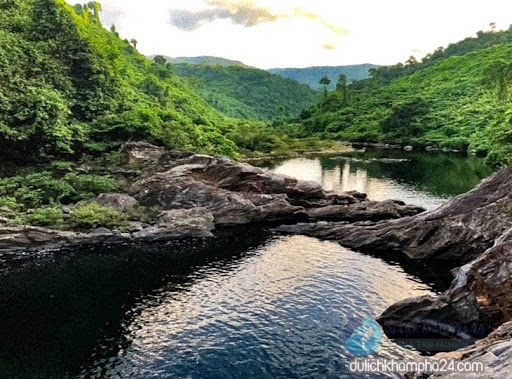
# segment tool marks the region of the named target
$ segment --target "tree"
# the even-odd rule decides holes
[[[327,92],[327,87],[331,82],[331,81],[327,76],[323,76],[320,80],[319,83],[323,85],[324,85],[324,88],[326,94]]]
[[[408,102],[400,105],[393,108],[392,113],[385,119],[381,123],[381,128],[382,132],[392,137],[401,138],[405,139],[418,136],[423,132],[419,119],[423,116],[427,115],[430,111],[430,106],[424,99],[416,98]]]
[[[347,79],[346,75],[342,74],[340,74],[336,86],[336,91],[340,94],[342,102],[342,105],[347,105],[348,101],[348,92]]]
[[[138,42],[136,39],[132,38],[129,42],[130,42],[136,50]]]
[[[417,59],[413,56],[411,55],[407,61],[404,63],[407,65],[414,65],[418,63]]]
[[[166,58],[161,55],[157,55],[153,58],[153,62],[160,65],[165,65],[167,61]]]
[[[485,71],[485,80],[488,85],[495,86],[497,90],[498,99],[505,102],[508,98],[508,87],[512,79],[512,64],[502,59],[499,59],[491,64]]]

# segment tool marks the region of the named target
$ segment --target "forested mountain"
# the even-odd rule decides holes
[[[333,90],[340,75],[345,75],[349,81],[360,80],[365,79],[369,77],[369,69],[380,67],[372,64],[359,64],[361,65],[337,66],[323,66],[303,68],[278,68],[268,69],[267,71],[281,76],[287,78],[289,78],[308,85],[313,89],[318,90],[325,90],[323,89]],[[319,83],[320,79],[326,77],[332,82],[325,87],[324,85]]]
[[[177,64],[172,66],[175,73],[186,80],[207,102],[218,110],[229,116],[244,119],[253,119],[269,120],[277,118],[297,117],[301,110],[317,102],[320,95],[307,86],[290,79],[286,79],[259,69],[237,66],[223,67],[225,66],[202,64],[198,65],[186,64]]]
[[[233,66],[250,67],[239,61],[226,59],[224,58],[209,56],[187,57],[177,57],[173,58],[173,57],[164,56],[164,57],[168,63],[175,64],[185,63],[198,65],[199,64],[218,65],[227,67],[229,66]],[[155,55],[147,57],[151,60],[154,60]]]
[[[106,150],[121,141],[132,139],[146,139],[175,148],[186,148],[205,152],[235,155],[237,148],[225,135],[234,123],[210,106],[184,82],[174,74],[170,66],[163,61],[151,62],[136,51],[136,40],[120,40],[115,30],[105,31],[99,20],[100,4],[95,2],[71,7],[62,0],[1,0],[0,5],[0,138],[0,154],[11,159],[39,158],[43,156],[90,153]]]
[[[510,148],[510,116],[511,104],[507,89],[512,76],[512,42],[512,28],[504,32],[479,32],[477,37],[464,40],[427,56],[422,64],[411,57],[406,64],[369,70],[372,78],[348,84],[344,81],[338,82],[336,90],[326,94],[319,104],[301,113],[301,132],[307,135],[317,134],[327,138],[336,138],[361,141],[397,142],[453,148],[463,150],[470,149],[484,153],[489,151],[492,161],[510,162],[512,156]]]

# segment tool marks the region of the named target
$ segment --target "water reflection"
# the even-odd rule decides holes
[[[469,191],[483,179],[492,173],[492,169],[488,167],[482,159],[451,154],[394,151],[390,150],[369,150],[365,152],[354,152],[341,155],[325,155],[318,157],[271,161],[261,163],[265,167],[272,168],[275,172],[306,180],[313,180],[321,184],[325,189],[340,192],[354,190],[367,193],[371,200],[399,199],[409,203],[422,206],[428,209],[435,209],[454,196]]]
[[[381,260],[349,251],[332,242],[322,242],[313,238],[296,236],[292,237],[279,237],[249,253],[242,262],[214,262],[187,276],[191,284],[185,290],[170,283],[134,306],[134,316],[126,327],[126,336],[132,343],[114,359],[98,359],[82,371],[82,377],[109,377],[113,376],[211,378],[303,378],[307,377],[344,378],[349,376],[346,365],[351,356],[344,347],[341,331],[349,318],[366,315],[377,316],[388,306],[404,297],[431,294],[430,288],[416,277],[404,273],[401,267],[388,265]],[[417,357],[416,353],[399,347],[386,339],[375,356],[390,358]]]

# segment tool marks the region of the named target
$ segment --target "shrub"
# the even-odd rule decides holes
[[[103,192],[110,192],[117,188],[117,184],[115,180],[109,177],[93,175],[78,175],[74,173],[68,173],[63,179],[55,179],[52,173],[47,171],[21,176],[17,176],[0,179],[0,198],[14,206],[14,209],[37,207],[61,202],[64,203],[76,202],[89,199]]]
[[[90,203],[80,203],[75,207],[71,213],[71,221],[76,227],[83,228],[94,228],[101,227],[114,228],[124,226],[125,218],[121,213],[110,208],[101,206],[94,202]]]
[[[4,197],[0,197],[0,207],[6,206],[7,207],[14,211],[20,210],[19,209],[23,206],[17,202],[16,198],[8,196],[2,196]]]
[[[62,179],[73,188],[70,198],[71,201],[76,202],[89,199],[101,193],[110,192],[117,188],[117,184],[115,180],[109,177],[93,175],[78,175],[74,173],[69,173]]]
[[[19,216],[14,220],[11,224],[18,225],[50,226],[59,227],[64,223],[64,215],[61,208],[52,205],[50,206],[39,208],[33,211],[32,213]]]

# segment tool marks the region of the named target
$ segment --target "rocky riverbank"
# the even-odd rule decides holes
[[[256,224],[277,225],[277,232],[307,235],[335,241],[355,250],[437,265],[454,267],[454,281],[448,290],[436,297],[423,297],[404,300],[388,308],[378,320],[392,338],[403,338],[400,334],[392,335],[391,330],[434,330],[434,335],[466,341],[486,337],[492,330],[496,332],[457,356],[461,360],[493,354],[499,362],[512,357],[512,349],[493,348],[498,342],[510,345],[510,332],[502,332],[512,320],[511,295],[512,289],[512,196],[509,190],[512,184],[512,169],[505,169],[485,180],[475,189],[450,201],[439,209],[429,212],[396,200],[377,202],[369,201],[365,194],[353,192],[339,194],[323,190],[319,183],[299,180],[220,156],[216,157],[176,151],[169,151],[144,143],[128,143],[122,148],[124,167],[115,169],[115,174],[123,184],[123,193],[102,193],[91,201],[121,213],[129,213],[141,208],[152,211],[141,221],[131,221],[119,229],[96,228],[82,231],[25,226],[0,225],[0,252],[31,252],[68,247],[146,243],[191,238],[214,241],[217,233],[228,227]]]
[[[124,185],[125,193],[102,193],[91,201],[123,213],[131,212],[139,206],[154,211],[144,222],[131,221],[121,229],[98,228],[84,231],[59,230],[30,226],[0,226],[0,251],[28,250],[32,251],[84,245],[107,245],[168,240],[182,238],[212,238],[217,230],[226,227],[259,223],[295,223],[301,221],[313,222],[322,220],[353,221],[373,221],[390,219],[413,215],[423,211],[422,208],[406,205],[400,201],[369,202],[364,194],[353,192],[341,194],[326,191],[316,182],[299,180],[223,157],[216,157],[176,151],[169,151],[144,143],[127,143],[122,150],[125,169],[115,171]],[[67,210],[73,211],[73,205]]]

